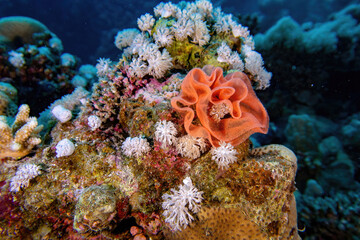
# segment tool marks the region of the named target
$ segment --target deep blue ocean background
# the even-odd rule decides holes
[[[265,136],[256,135],[252,137],[255,146],[273,143],[283,144],[294,150],[298,158],[297,190],[298,225],[303,239],[359,239],[360,229],[360,118],[360,36],[355,34],[353,38],[338,37],[337,50],[330,53],[323,51],[304,53],[292,47],[286,47],[283,42],[274,43],[272,48],[256,49],[263,57],[267,70],[273,73],[272,82],[270,89],[256,92],[270,114],[270,127],[269,134]],[[97,59],[104,57],[117,62],[122,53],[114,46],[114,37],[119,30],[137,27],[136,21],[139,16],[145,13],[153,13],[153,8],[162,1],[126,1],[114,0],[104,1],[86,0],[38,1],[22,0],[0,0],[0,17],[13,16],[27,16],[38,20],[44,24],[63,41],[64,51],[79,57],[81,64],[96,64]],[[223,0],[213,2],[213,6],[221,6],[224,13],[231,13],[239,18],[243,25],[250,24],[251,35],[264,33],[283,17],[290,16],[299,24],[309,24],[309,29],[317,27],[316,23],[324,23],[333,19],[333,14],[352,4],[360,4],[355,0],[255,0],[237,1]],[[360,11],[354,11],[353,16],[358,32],[360,17]]]

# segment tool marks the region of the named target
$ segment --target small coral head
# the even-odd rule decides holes
[[[184,79],[181,86],[181,93],[171,100],[172,107],[184,115],[184,126],[187,133],[192,136],[207,138],[212,145],[218,147],[220,140],[229,143],[235,146],[243,142],[255,132],[268,133],[269,117],[264,107],[256,95],[247,76],[241,72],[234,72],[223,77],[223,69],[210,66],[206,66],[202,69],[196,68],[191,70]]]

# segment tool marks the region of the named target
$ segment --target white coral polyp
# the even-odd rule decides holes
[[[218,164],[219,168],[223,169],[227,169],[229,166],[229,164],[236,162],[237,158],[236,155],[237,153],[233,146],[229,143],[228,143],[221,141],[219,147],[213,147],[210,152],[211,152],[212,156],[212,160],[213,160]]]
[[[183,157],[194,159],[200,157],[201,153],[205,152],[207,147],[207,144],[204,138],[197,137],[193,137],[189,135],[187,135],[180,137],[177,141],[176,148],[177,152]]]
[[[176,142],[176,137],[177,131],[174,124],[170,121],[169,121],[163,120],[165,121],[160,121],[155,124],[156,131],[155,132],[155,140],[159,141],[162,145],[160,146],[163,148],[165,148],[172,145]]]
[[[90,115],[92,116],[89,116],[87,120],[88,120],[88,125],[91,129],[93,131],[97,129],[101,126],[101,122],[102,123],[100,118],[99,117],[95,115]]]
[[[182,229],[194,220],[194,218],[190,212],[195,213],[199,212],[200,208],[201,201],[203,200],[202,194],[203,192],[194,187],[189,176],[183,180],[183,184],[179,186],[179,190],[171,189],[172,194],[164,194],[162,197],[164,201],[161,206],[164,210],[163,214],[165,218],[165,222],[169,224],[173,231],[177,231]]]
[[[218,55],[217,60],[220,62],[224,62],[229,64],[230,65],[230,69],[235,69],[241,71],[245,70],[244,69],[244,64],[241,59],[238,53],[234,51],[231,51],[230,47],[224,42],[222,42],[222,44],[218,47],[217,52]]]
[[[15,51],[10,51],[9,54],[9,60],[12,65],[18,68],[22,67],[25,63],[25,61],[23,57],[23,54],[21,53],[19,53]]]
[[[154,36],[153,36],[156,43],[163,47],[171,45],[173,42],[173,37],[172,33],[169,28],[165,27],[159,27],[154,34]]]
[[[125,155],[128,157],[136,157],[136,158],[140,157],[145,154],[149,152],[151,149],[149,144],[145,138],[138,137],[130,138],[132,137],[127,137],[123,143],[121,147],[122,150],[124,155]]]
[[[54,107],[51,112],[52,112],[53,116],[57,119],[62,123],[64,123],[68,121],[72,118],[72,112],[69,110],[65,108],[61,105],[58,105]]]
[[[154,25],[155,21],[155,20],[152,15],[151,15],[147,13],[138,18],[137,23],[140,30],[145,31],[150,31]]]
[[[166,3],[161,2],[161,3],[157,5],[154,9],[154,12],[156,16],[160,16],[163,18],[175,17],[176,16],[176,12],[179,10],[178,7],[170,2]]]
[[[105,77],[109,72],[110,74],[111,68],[111,60],[108,58],[100,58],[99,57],[98,62],[96,65],[97,73],[98,77]]]
[[[148,67],[148,73],[156,78],[160,78],[164,77],[165,73],[173,66],[172,61],[172,59],[169,53],[166,49],[163,49],[162,52],[158,51],[153,55],[153,57],[147,59],[149,65]]]
[[[68,139],[64,139],[60,141],[59,141],[57,145],[56,146],[56,156],[57,158],[67,156],[69,156],[73,154],[75,150],[75,145]]]
[[[115,37],[115,39],[114,43],[117,48],[121,50],[125,47],[126,47],[130,46],[137,35],[141,33],[136,29],[132,28],[128,28],[130,29],[125,29],[121,31],[119,31]]]

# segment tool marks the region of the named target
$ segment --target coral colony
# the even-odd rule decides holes
[[[264,69],[261,55],[255,51],[253,39],[246,26],[242,26],[231,14],[226,14],[206,0],[199,0],[194,2],[161,3],[154,8],[154,14],[147,13],[137,18],[138,29],[124,29],[115,36],[115,45],[122,51],[119,63],[103,57],[99,59],[96,67],[82,66],[78,74],[70,71],[77,63],[75,57],[69,54],[55,55],[62,51],[61,41],[44,26],[26,19],[10,19],[20,26],[36,24],[26,29],[31,33],[21,49],[9,50],[2,59],[10,72],[29,67],[30,57],[47,59],[56,58],[60,68],[65,69],[61,87],[72,83],[74,91],[51,104],[38,118],[29,117],[30,107],[22,104],[17,113],[13,110],[16,105],[16,93],[10,84],[1,87],[0,156],[2,160],[1,175],[2,192],[0,196],[1,210],[6,212],[0,226],[1,239],[24,239],[31,231],[33,239],[299,239],[297,231],[294,181],[297,167],[296,158],[292,151],[282,145],[273,145],[252,149],[249,137],[254,133],[268,133],[269,116],[252,88],[263,89],[269,87],[271,74]],[[85,88],[95,72],[98,79],[89,93]],[[46,35],[45,40],[36,36]]]

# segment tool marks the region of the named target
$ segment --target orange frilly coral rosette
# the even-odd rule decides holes
[[[184,79],[181,86],[181,94],[171,99],[171,104],[174,109],[184,115],[184,126],[187,133],[192,136],[197,137],[202,137],[208,139],[212,146],[218,147],[221,140],[236,146],[243,142],[254,133],[267,133],[269,124],[269,118],[266,110],[256,95],[246,74],[239,72],[235,72],[228,74],[224,77],[222,68],[209,66],[206,66],[202,69],[196,68],[191,70]]]

